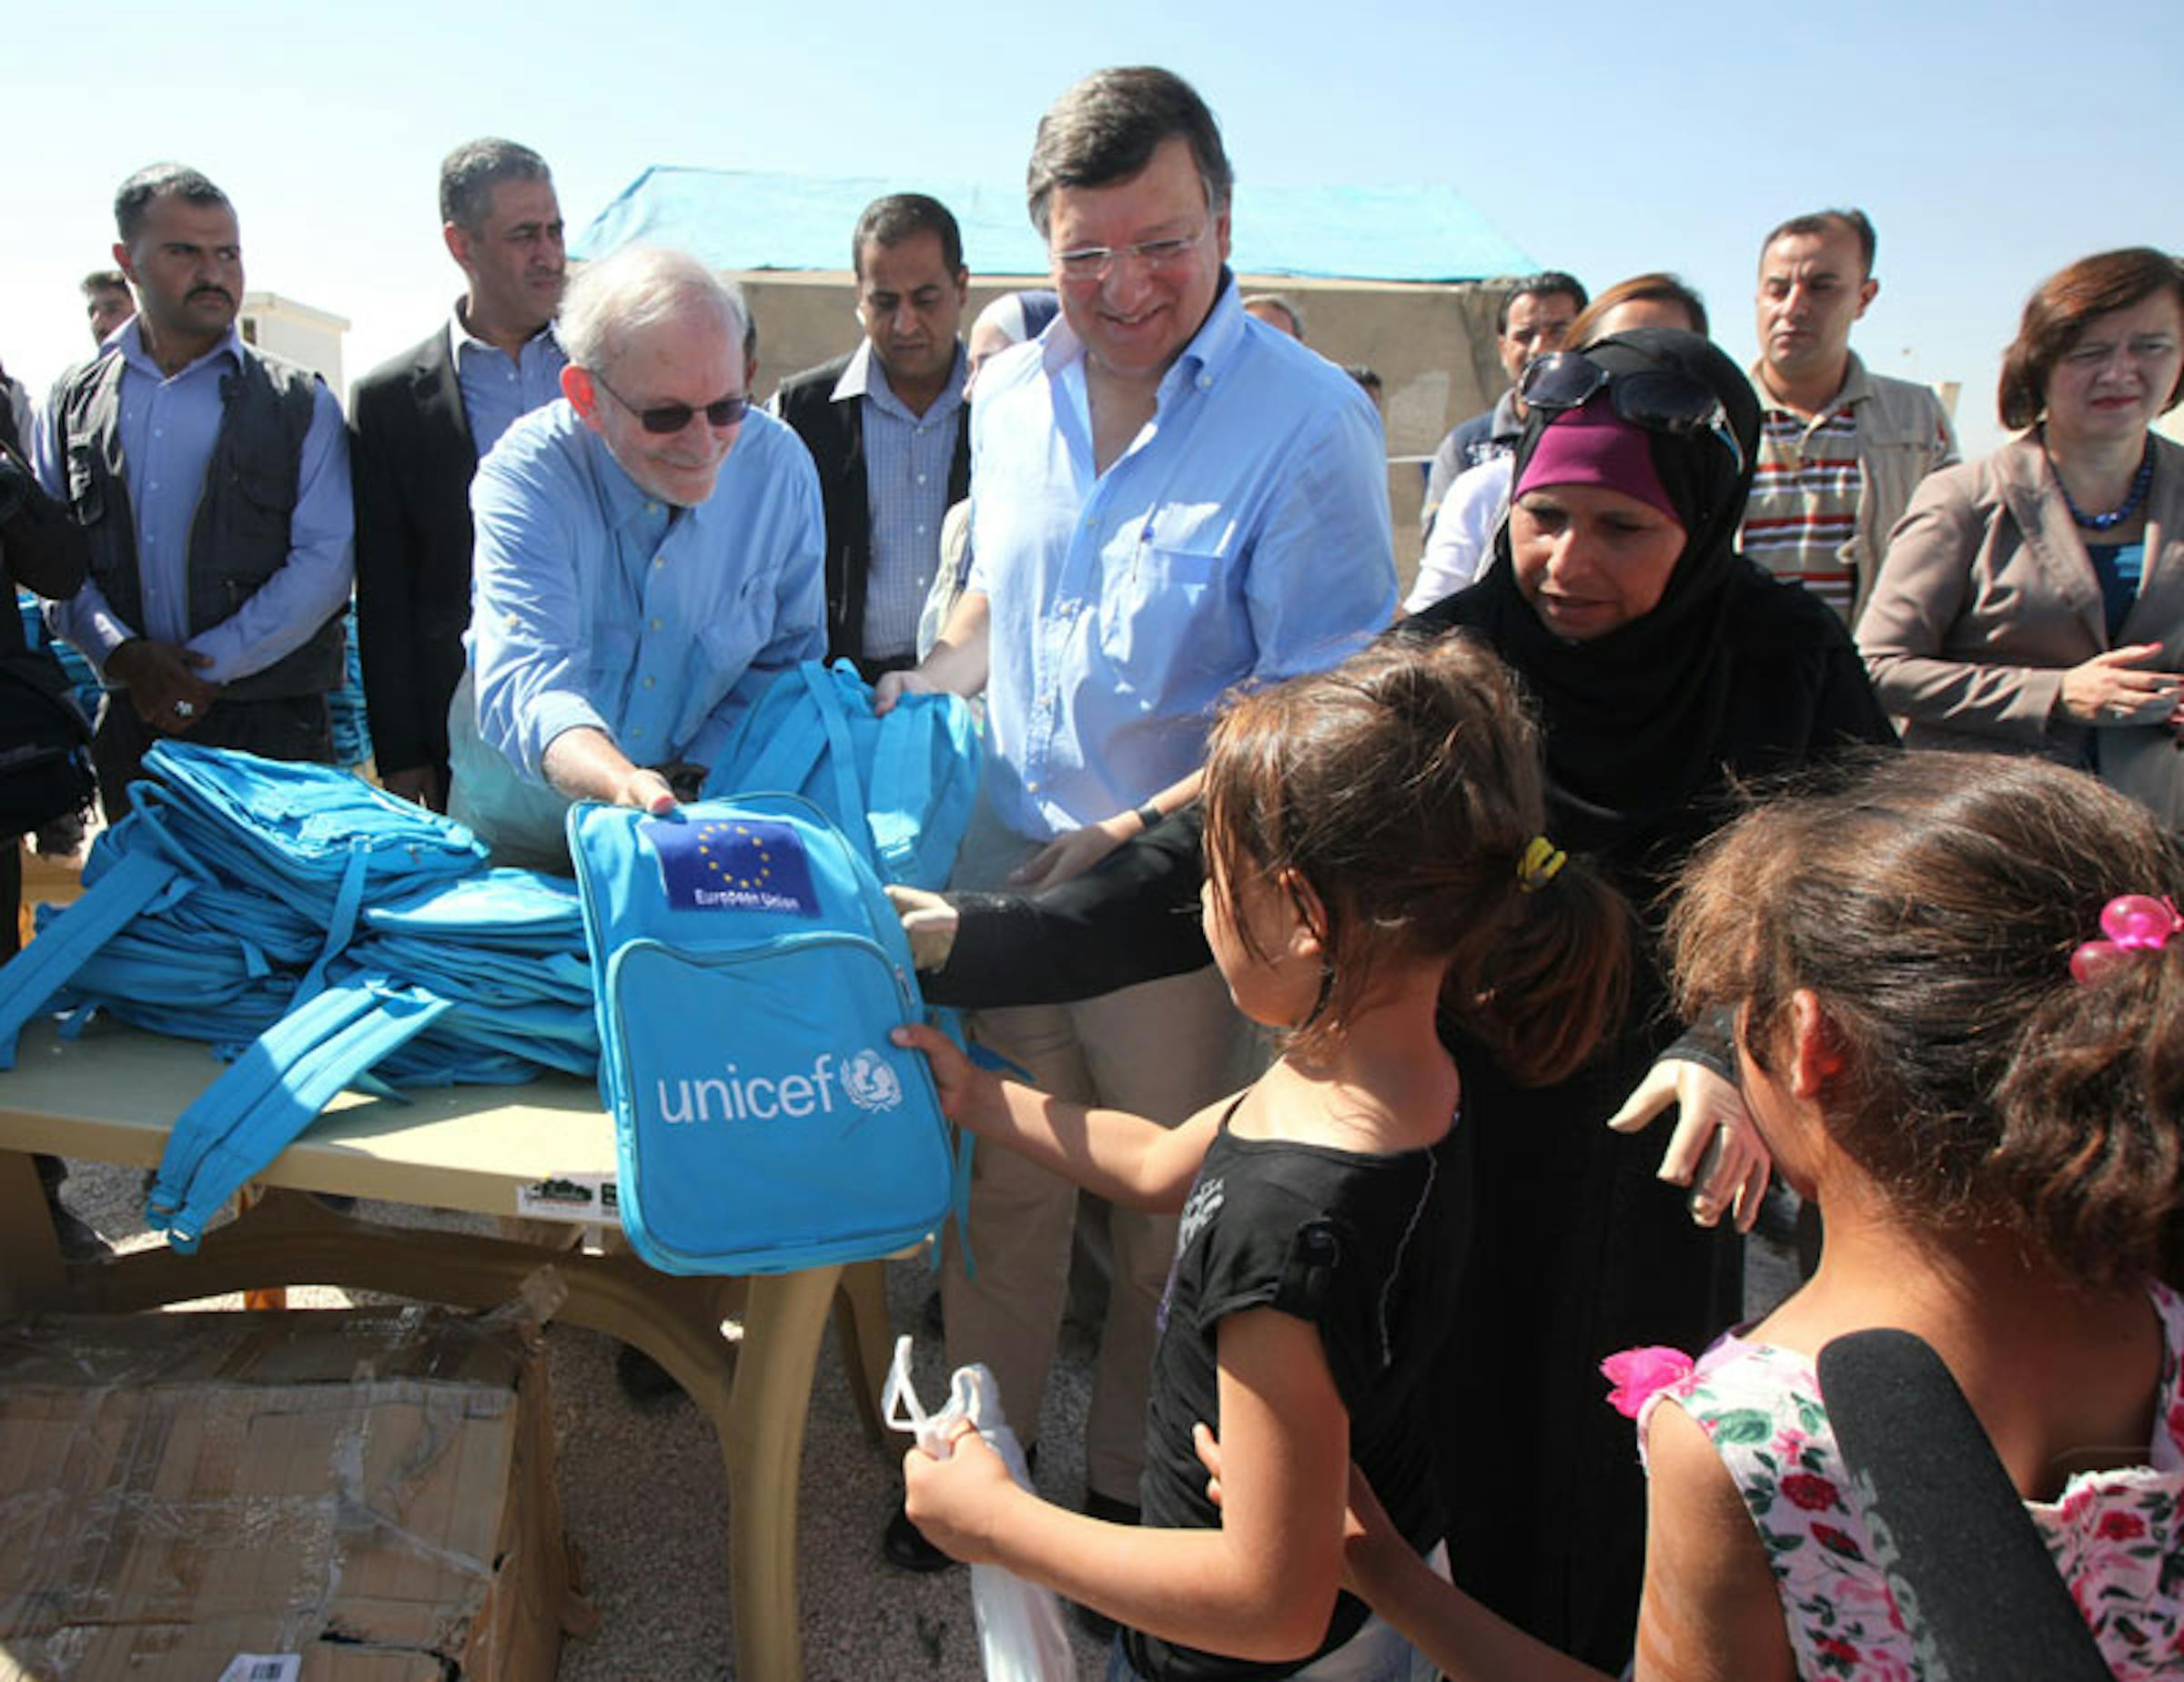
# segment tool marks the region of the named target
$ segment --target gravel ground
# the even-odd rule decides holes
[[[641,1411],[625,1398],[612,1376],[617,1343],[599,1333],[556,1325],[547,1339],[566,1531],[581,1555],[584,1586],[600,1617],[595,1630],[564,1644],[559,1682],[723,1682],[735,1676],[726,1583],[726,1484],[714,1434],[692,1404],[678,1398]],[[879,1555],[878,1535],[898,1496],[896,1449],[874,1445],[864,1434],[830,1327],[814,1378],[801,1479],[801,1594],[805,1677],[815,1682],[851,1678],[976,1678],[981,1674],[966,1569],[920,1576],[893,1568]],[[1090,1343],[1074,1321],[1066,1326],[1043,1422],[1040,1486],[1047,1497],[1073,1505],[1080,1499],[1083,1429],[1090,1386]],[[86,1162],[74,1165],[64,1200],[125,1251],[156,1243],[138,1220],[143,1170]],[[1754,1239],[1748,1272],[1747,1306],[1760,1313],[1795,1285],[1795,1265],[1782,1249]],[[935,1276],[920,1262],[888,1266],[890,1315],[896,1328],[919,1327]],[[915,1378],[921,1401],[937,1406],[946,1390],[937,1338],[920,1335]],[[486,1226],[484,1220],[366,1202],[359,1212],[389,1222]],[[291,1290],[291,1308],[326,1308],[377,1299],[319,1287]],[[1070,1623],[1081,1677],[1101,1676],[1106,1649]],[[188,1305],[241,1307],[239,1295]]]

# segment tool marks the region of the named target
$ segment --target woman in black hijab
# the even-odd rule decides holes
[[[1543,715],[1552,840],[1603,865],[1649,925],[1667,874],[1730,813],[1736,785],[1800,769],[1853,745],[1894,742],[1847,633],[1815,596],[1772,579],[1735,552],[1759,434],[1759,406],[1742,371],[1705,339],[1668,329],[1639,329],[1536,362],[1526,375],[1529,422],[1515,461],[1511,513],[1481,580],[1405,623],[1405,634],[1467,631],[1486,637],[1518,673]],[[1734,1076],[1724,1038],[1700,1030],[1677,1040],[1650,939],[1643,942],[1625,1028],[1578,1077],[1544,1091],[1518,1089],[1480,1049],[1458,1046],[1481,1197],[1443,1382],[1451,1418],[1441,1463],[1456,1579],[1491,1606],[1560,1648],[1613,1670],[1628,1657],[1643,1568],[1643,1489],[1630,1424],[1607,1408],[1598,1363],[1625,1347],[1663,1343],[1695,1354],[1741,1312],[1742,1245],[1734,1231],[1695,1224],[1724,1211],[1665,1182],[1657,1147],[1603,1125],[1651,1074],[1653,1108],[1676,1090],[1687,1114],[1670,1155],[1687,1174],[1717,1104],[1741,1118],[1741,1106],[1704,1071]],[[1654,556],[1674,556],[1650,604]]]
[[[1545,730],[1552,842],[1600,862],[1648,920],[1668,873],[1731,812],[1736,784],[1804,768],[1847,747],[1894,742],[1851,641],[1831,612],[1799,586],[1777,583],[1734,552],[1759,433],[1758,405],[1742,371],[1702,337],[1641,329],[1535,363],[1527,375],[1530,418],[1514,469],[1512,513],[1479,582],[1400,624],[1393,635],[1480,634],[1513,667],[1539,706]],[[1561,1648],[1613,1671],[1629,1656],[1643,1568],[1643,1492],[1632,1429],[1607,1406],[1599,1361],[1633,1344],[1669,1343],[1694,1355],[1741,1312],[1741,1246],[1734,1233],[1695,1225],[1692,1201],[1656,1170],[1688,1179],[1717,1113],[1741,1117],[1724,1036],[1700,1031],[1677,1038],[1650,941],[1643,941],[1625,1027],[1577,1077],[1548,1089],[1518,1088],[1483,1048],[1453,1035],[1481,1193],[1458,1314],[1440,1375],[1447,1414],[1439,1454],[1455,1578],[1491,1607]],[[1086,876],[1031,900],[971,897],[906,914],[922,969],[929,999],[966,1005],[1095,992],[1199,962],[1194,813],[1188,807]],[[1668,1154],[1604,1125],[1618,1111],[1636,1124],[1673,1098],[1689,1111]]]

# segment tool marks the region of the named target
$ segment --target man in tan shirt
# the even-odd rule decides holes
[[[1850,330],[1876,296],[1880,284],[1872,272],[1876,238],[1870,220],[1857,209],[1833,209],[1791,218],[1769,234],[1762,248],[1756,303],[1760,356],[1750,373],[1764,407],[1761,446],[1742,539],[1744,554],[1775,574],[1814,589],[1854,627],[1886,552],[1887,537],[1925,474],[1958,458],[1947,414],[1930,388],[1869,373],[1849,346]]]

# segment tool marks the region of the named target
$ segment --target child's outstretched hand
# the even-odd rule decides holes
[[[977,1068],[950,1038],[927,1025],[910,1022],[890,1031],[895,1044],[921,1052],[928,1062],[944,1112],[950,1120],[976,1133],[987,1132],[989,1118],[1006,1111],[1000,1081],[994,1075]]]
[[[996,1555],[991,1538],[994,1515],[1012,1494],[1019,1493],[1004,1463],[966,1419],[951,1441],[951,1456],[939,1460],[915,1446],[906,1453],[904,1464],[907,1515],[930,1541],[953,1557],[972,1564],[989,1563]]]

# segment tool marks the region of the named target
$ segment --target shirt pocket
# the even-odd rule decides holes
[[[263,554],[271,563],[255,572],[253,582],[260,582],[286,561],[292,516],[297,500],[297,487],[293,474],[239,465],[229,471],[234,516],[238,535],[266,545]],[[258,557],[253,556],[252,565],[256,567]]]
[[[1118,578],[1102,594],[1099,612],[1100,644],[1112,662],[1149,674],[1178,660],[1209,662],[1219,656],[1218,637],[1210,637],[1225,583],[1226,556],[1217,549],[1140,543]]]
[[[697,643],[715,694],[724,694],[739,679],[766,639],[762,631],[760,615],[771,606],[770,579],[753,577],[745,581],[740,589],[704,618],[697,631]]]

